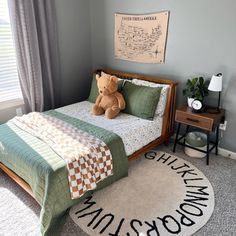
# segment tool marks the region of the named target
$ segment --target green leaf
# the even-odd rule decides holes
[[[188,79],[186,82],[186,86],[183,90],[183,96],[199,99],[199,100],[203,101],[204,97],[205,97],[209,94],[208,87],[210,81],[209,79],[205,81],[203,77],[194,77],[196,78]]]

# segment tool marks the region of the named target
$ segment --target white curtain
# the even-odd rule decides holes
[[[8,0],[9,10],[13,33],[16,49],[18,70],[21,87],[27,111],[42,111],[57,107],[59,105],[60,89],[60,72],[59,59],[58,40],[56,24],[56,13],[54,0]]]

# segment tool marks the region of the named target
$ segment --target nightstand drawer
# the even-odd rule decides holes
[[[195,113],[194,114],[183,112],[177,110],[176,113],[175,121],[186,124],[192,126],[200,128],[207,130],[212,131],[213,125],[213,120],[205,117],[201,117],[201,116]]]

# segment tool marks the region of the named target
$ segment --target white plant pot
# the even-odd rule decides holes
[[[187,102],[188,100],[188,105],[191,109],[192,107],[192,103],[194,100],[194,98],[189,98],[189,96]]]

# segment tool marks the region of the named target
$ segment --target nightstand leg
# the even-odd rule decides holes
[[[206,164],[209,165],[209,141],[210,143],[209,138],[209,131],[207,131],[207,153],[206,160]]]
[[[219,136],[219,125],[216,129],[216,141],[215,154],[218,155],[218,150]]]
[[[178,139],[180,129],[181,123],[178,123],[177,131],[174,144],[173,151],[174,152],[175,152],[176,146]]]
[[[188,133],[189,129],[190,126],[188,124],[186,128],[186,133]]]

